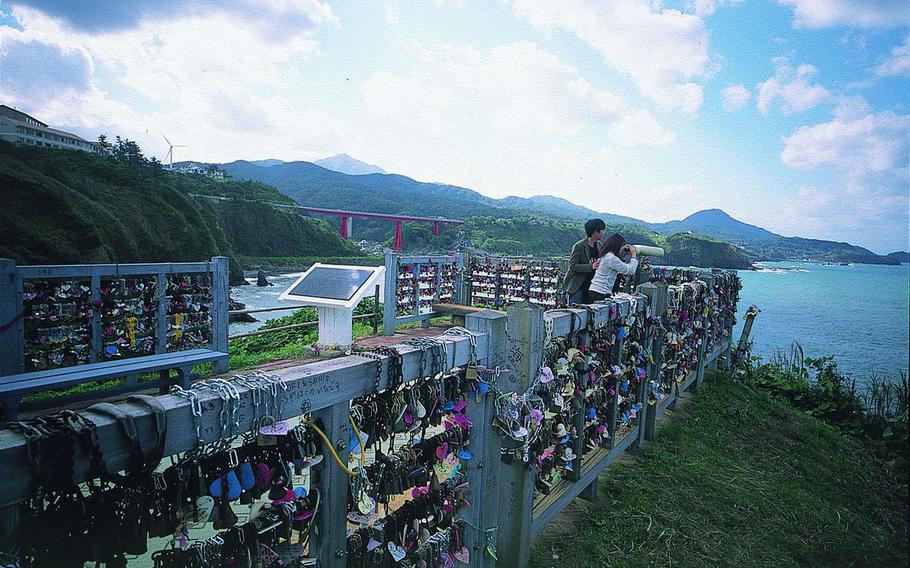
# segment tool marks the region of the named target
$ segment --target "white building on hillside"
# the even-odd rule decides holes
[[[21,144],[56,148],[81,150],[89,152],[95,152],[95,146],[91,143],[74,134],[50,128],[44,123],[22,112],[4,105],[0,105],[0,139],[11,142]]]
[[[212,168],[211,165],[193,162],[185,162],[173,167],[173,171],[177,173],[203,175],[215,179],[224,179],[224,172],[216,167]]]

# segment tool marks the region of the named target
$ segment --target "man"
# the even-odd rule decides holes
[[[586,303],[589,286],[594,274],[600,263],[599,242],[603,235],[606,227],[605,222],[600,219],[591,219],[586,222],[584,226],[587,237],[580,240],[573,246],[567,272],[563,281],[563,287],[569,296],[569,304],[577,304]]]

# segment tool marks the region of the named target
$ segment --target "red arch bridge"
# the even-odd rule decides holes
[[[433,223],[433,235],[439,235],[442,224],[449,224],[454,225],[463,224],[464,220],[455,220],[451,219],[407,216],[391,214],[375,213],[330,209],[302,206],[298,208],[308,212],[326,215],[340,216],[340,232],[342,237],[347,239],[351,237],[352,221],[354,217],[390,220],[395,222],[395,235],[392,248],[394,252],[399,252],[403,249],[402,222],[410,222]]]

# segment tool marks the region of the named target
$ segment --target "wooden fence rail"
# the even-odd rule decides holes
[[[705,368],[729,360],[733,317],[727,310],[695,315],[705,335],[698,339],[697,362],[666,396],[649,404],[651,385],[660,382],[664,357],[669,357],[666,336],[651,327],[669,313],[668,285],[659,281],[638,286],[636,293],[592,305],[590,309],[574,308],[546,311],[529,301],[510,305],[506,314],[486,310],[466,315],[464,333],[437,337],[446,347],[446,367],[464,366],[474,360],[488,368],[507,369],[487,395],[467,396],[466,414],[472,425],[468,440],[474,458],[461,464],[468,481],[470,505],[457,515],[464,520],[464,545],[469,549],[471,567],[509,566],[522,567],[528,564],[531,540],[576,497],[594,498],[598,475],[629,448],[654,438],[655,417],[674,405],[679,393],[702,383]],[[643,350],[655,358],[646,368],[646,379],[634,384],[634,395],[643,406],[625,436],[617,440],[618,387],[611,403],[610,444],[586,453],[583,439],[585,400],[581,393],[580,430],[575,470],[544,495],[535,492],[536,461],[504,460],[502,451],[510,442],[494,425],[497,400],[526,392],[539,379],[549,341],[568,337],[573,343],[592,344],[589,331],[628,329],[632,317],[644,328]],[[284,368],[273,373],[283,382],[281,420],[306,414],[321,420],[325,433],[344,464],[349,459],[351,400],[375,391],[377,359],[354,355]],[[319,528],[308,552],[324,567],[347,566],[347,528],[349,477],[327,454],[313,480],[323,497],[318,518]],[[31,498],[30,469],[25,438],[9,430],[0,430],[0,505],[7,527],[0,539],[0,550],[10,549],[19,504]],[[196,442],[191,408],[185,398],[165,394],[159,398],[166,411],[168,424],[164,455],[174,455],[191,449]],[[116,421],[99,415],[95,419],[99,440],[109,471],[121,470],[128,465],[129,450]],[[219,417],[226,403],[215,394],[200,390],[202,440],[209,444],[219,438]],[[402,381],[414,381],[424,376],[425,352],[411,344],[394,346],[402,357]],[[145,406],[127,403],[121,407],[136,420],[143,448],[153,444],[152,416]],[[239,420],[241,431],[253,428],[253,392],[240,387]],[[80,446],[74,447],[75,480],[84,482],[89,474],[89,455]],[[699,275],[699,302],[713,297],[718,279],[706,272]],[[378,391],[389,387],[389,358],[381,355]],[[616,333],[611,356],[621,363],[625,333]]]

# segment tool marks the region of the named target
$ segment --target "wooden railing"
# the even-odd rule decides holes
[[[700,272],[699,283],[686,284],[702,310],[684,324],[679,316],[685,293],[668,301],[668,291],[676,292],[664,282],[639,285],[636,293],[583,308],[547,311],[527,301],[510,305],[507,314],[486,310],[466,315],[463,334],[438,337],[445,346],[445,369],[465,366],[473,360],[487,368],[508,370],[492,383],[489,393],[468,396],[465,414],[472,424],[468,442],[474,457],[460,464],[469,485],[470,505],[459,512],[464,544],[470,552],[470,566],[527,566],[531,540],[575,497],[594,498],[598,475],[628,449],[654,438],[656,416],[675,405],[680,392],[700,386],[706,368],[729,363],[733,317],[731,309],[707,301],[717,296],[719,283],[738,286],[738,280]],[[610,443],[585,453],[584,433],[585,396],[576,392],[578,434],[575,467],[545,495],[535,491],[536,459],[504,461],[504,451],[514,447],[514,441],[503,436],[494,424],[498,400],[528,392],[540,379],[549,348],[561,339],[567,345],[592,345],[596,337],[615,335],[610,356],[621,363],[625,338],[631,325],[642,325],[645,352],[653,355],[653,361],[645,366],[646,377],[629,387],[642,406],[621,436],[617,429],[618,387],[612,395],[609,424]],[[353,355],[285,368],[274,372],[286,389],[281,390],[281,421],[304,415],[319,422],[342,463],[349,463],[350,413],[352,399],[389,387],[389,358]],[[327,453],[311,481],[323,497],[316,522],[318,527],[307,554],[318,559],[320,566],[348,566],[347,518],[350,483],[348,474]],[[26,439],[10,430],[0,430],[0,507],[5,507],[5,540],[0,537],[0,550],[9,550],[18,522],[19,504],[33,497]],[[159,397],[168,418],[165,456],[189,451],[196,444],[191,406],[185,398],[167,395]],[[97,417],[97,431],[109,472],[128,466],[129,450],[115,420]],[[694,331],[690,343],[697,348],[694,365],[681,377],[661,371],[663,362],[679,355],[668,351],[668,333]],[[210,392],[197,393],[202,408],[201,423],[202,442],[211,443],[219,439],[219,417],[227,402]],[[412,344],[395,346],[402,359],[403,382],[423,380],[426,353]],[[135,419],[143,448],[154,445],[153,417],[145,407],[129,404],[122,406]],[[253,393],[239,385],[239,430],[253,429]],[[74,455],[76,481],[87,481],[91,457],[76,443]]]

